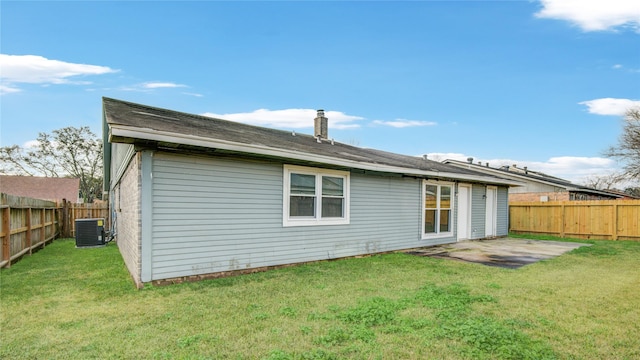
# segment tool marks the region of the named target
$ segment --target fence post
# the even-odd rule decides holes
[[[67,238],[71,237],[70,235],[71,231],[70,226],[70,213],[69,202],[65,199],[63,199],[62,215],[63,219],[62,218],[63,224],[63,232],[62,236],[63,238]]]
[[[613,209],[612,214],[613,212],[612,231],[612,240],[618,240],[618,236],[617,232],[618,232],[617,226],[618,222],[618,206],[617,202],[613,204]]]
[[[6,268],[11,267],[11,248],[10,243],[11,233],[11,229],[10,212],[11,208],[8,206],[2,209],[2,220],[4,235],[2,238],[3,262],[6,261],[7,263]]]
[[[59,210],[59,217],[58,222],[60,233],[60,237],[62,238],[66,238],[67,229],[66,228],[66,220],[67,216],[65,203],[67,199],[62,199]]]
[[[26,209],[26,228],[27,226],[26,235],[26,246],[29,250],[29,255],[33,254],[32,253],[32,207],[31,209],[30,207]]]
[[[560,237],[563,238],[565,237],[565,223],[566,219],[565,210],[565,204],[563,201],[561,204],[561,230]]]
[[[45,225],[46,217],[46,208],[43,208],[40,213],[40,223],[42,227],[41,228],[40,237],[40,241],[42,244],[43,249],[46,245],[46,223]]]
[[[53,214],[53,218],[54,224],[53,228],[54,236],[55,238],[60,237],[62,237],[63,231],[63,226],[61,222],[62,220],[62,209],[61,204],[57,204]],[[59,235],[57,236],[54,235]]]

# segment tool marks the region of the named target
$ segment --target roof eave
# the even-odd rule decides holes
[[[624,196],[623,195],[615,194],[595,189],[588,189],[577,187],[567,187],[567,191],[574,192],[579,192],[593,194],[604,196],[619,198],[623,198]]]
[[[371,171],[393,173],[433,178],[461,180],[511,186],[520,186],[524,184],[513,180],[450,172],[430,171],[412,168],[401,167],[344,159],[277,148],[269,147],[261,145],[240,143],[185,134],[169,133],[152,129],[115,124],[110,124],[109,142],[124,142],[128,139],[133,140],[137,139],[150,141],[172,143],[207,148],[211,148],[291,159],[359,169]]]
[[[492,173],[498,175],[507,177],[512,178],[522,179],[524,181],[513,180],[518,182],[522,186],[526,185],[525,181],[529,181],[557,187],[562,187],[569,191],[569,184],[563,184],[543,179],[533,177],[522,174],[511,172],[489,167],[479,166],[474,164],[470,164],[453,160],[444,160],[443,163],[461,168],[487,173]]]

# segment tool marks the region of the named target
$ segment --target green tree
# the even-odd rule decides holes
[[[629,187],[625,189],[624,192],[632,196],[639,197],[640,197],[640,187]]]
[[[103,164],[102,142],[87,126],[78,128],[70,127],[55,130],[50,134],[40,132],[33,146],[22,147],[15,145],[0,148],[0,173],[11,175],[18,175],[56,177],[68,177],[80,179],[80,196],[87,202],[92,202],[95,198],[100,199],[102,192]]]

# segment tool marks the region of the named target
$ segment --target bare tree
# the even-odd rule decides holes
[[[624,162],[623,170],[628,178],[633,179],[640,180],[640,108],[633,108],[628,110],[623,120],[623,130],[617,145],[609,148],[604,155],[618,159]]]
[[[607,175],[596,175],[587,177],[583,182],[583,185],[592,188],[602,190],[609,190],[614,189],[626,181],[627,178],[625,174],[619,173],[612,173]]]
[[[22,147],[15,145],[0,148],[0,173],[16,175],[55,177],[70,177],[80,179],[80,195],[87,202],[91,202],[96,198],[100,198],[103,173],[102,159],[103,161],[102,142],[88,127],[66,127],[61,129],[55,130],[51,134],[39,133],[34,146]]]

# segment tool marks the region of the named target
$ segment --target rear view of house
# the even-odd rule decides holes
[[[417,157],[352,146],[329,140],[328,120],[320,109],[316,115],[314,136],[264,128],[105,98],[103,106],[105,157],[105,191],[108,191],[117,243],[127,266],[136,284],[179,280],[261,269],[266,267],[405,249],[458,241],[507,235],[508,226],[508,187],[517,182]]]

